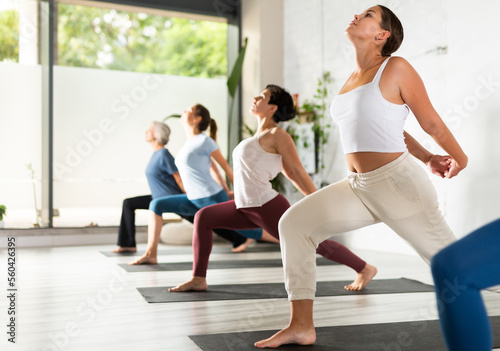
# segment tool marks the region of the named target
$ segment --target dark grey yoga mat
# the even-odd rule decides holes
[[[243,253],[234,253],[237,254],[251,253],[266,252],[279,252],[280,248],[279,244],[258,244],[248,247]],[[179,246],[177,247],[172,247],[164,249],[160,249],[158,252],[159,256],[163,255],[178,254],[192,254],[192,246]],[[138,256],[142,256],[146,252],[142,250],[135,252],[113,253],[109,251],[99,251],[104,255],[108,257],[117,257]],[[219,245],[220,246],[214,246],[212,252],[215,253],[232,253],[231,251],[232,247]]]
[[[248,268],[265,268],[282,267],[282,261],[280,257],[279,259],[240,260],[211,261],[209,263],[208,269],[225,269]],[[120,264],[118,265],[128,272],[140,272],[165,271],[192,270],[192,262],[175,262],[173,263],[162,263],[150,265],[136,265]],[[330,265],[338,265],[338,263],[328,260],[320,256],[317,260],[317,266]]]
[[[342,326],[316,328],[317,339],[315,344],[309,346],[289,345],[283,345],[277,350],[290,351],[372,351],[446,351],[441,335],[438,320],[426,320],[422,321]],[[253,346],[255,342],[272,336],[277,330],[263,331],[205,335],[194,335],[188,336],[204,351],[253,351],[257,349]],[[490,317],[494,338],[494,344],[495,348],[500,346],[500,316]]]
[[[168,291],[168,287],[153,287],[137,288],[146,301],[150,303],[186,302],[199,301],[233,300],[252,299],[287,298],[287,295],[283,283],[263,283],[261,284],[242,284],[220,285],[209,285],[209,290],[202,292],[193,292],[173,293]],[[317,297],[328,296],[359,295],[384,294],[391,293],[426,292],[434,292],[433,286],[405,278],[387,279],[373,280],[363,291],[348,291],[343,288],[353,281],[329,281],[317,283]]]

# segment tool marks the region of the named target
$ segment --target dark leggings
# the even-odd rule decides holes
[[[278,223],[282,215],[290,206],[289,202],[281,195],[277,195],[275,198],[269,201],[261,207],[241,208],[237,210],[234,200],[229,201],[209,206],[198,211],[195,216],[194,226],[193,247],[194,258],[193,267],[193,276],[206,277],[206,273],[210,254],[212,249],[213,242],[212,231],[213,228],[224,228],[238,230],[251,229],[261,227],[279,240]],[[317,249],[317,253],[331,260],[348,266],[359,272],[366,266],[366,262],[355,255],[343,245],[337,242],[330,240],[326,240],[321,243]]]
[[[117,244],[121,247],[136,247],[135,234],[136,234],[135,219],[135,211],[140,209],[147,210],[152,199],[152,195],[146,195],[130,198],[126,198],[123,202],[121,218],[118,235],[118,240]]]
[[[500,219],[482,227],[447,247],[434,256],[431,262],[432,273],[434,278],[441,328],[447,347],[449,351],[490,351],[493,346],[491,329],[486,309],[479,290],[500,284]]]

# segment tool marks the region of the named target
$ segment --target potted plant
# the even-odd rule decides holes
[[[314,141],[316,173],[323,169],[324,165],[322,145],[323,145],[327,142],[328,134],[326,130],[330,125],[324,122],[326,114],[328,99],[328,86],[332,81],[329,71],[325,71],[317,82],[317,88],[312,100],[306,100],[297,108],[298,112],[296,122],[299,124],[312,123],[311,128],[314,135]],[[297,146],[307,148],[309,145],[305,142],[301,142],[293,127],[292,127],[287,130],[292,136]],[[294,98],[298,106],[298,95],[295,94]]]
[[[4,205],[0,205],[0,228],[3,228],[4,227],[4,223],[3,218],[6,214],[6,206]]]
[[[305,100],[303,104],[298,108],[297,115],[297,120],[299,124],[302,124],[314,122],[316,119],[316,109],[317,105],[307,100]]]

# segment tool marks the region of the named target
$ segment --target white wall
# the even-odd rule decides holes
[[[185,108],[198,102],[207,107],[219,125],[218,142],[222,151],[227,150],[227,116],[226,105],[227,97],[224,79],[208,79],[77,68],[65,67],[55,67],[54,122],[55,147],[54,152],[56,188],[55,201],[57,207],[74,207],[77,202],[81,206],[95,206],[97,196],[103,193],[110,194],[97,202],[103,206],[113,206],[117,197],[149,192],[144,174],[146,165],[152,152],[151,146],[144,141],[144,132],[152,120],[161,120],[168,115],[175,113],[180,114]],[[173,129],[167,148],[175,155],[185,140],[185,133],[178,119],[169,119],[167,123]],[[120,181],[133,182],[125,186],[120,186]],[[78,202],[73,198],[78,191]],[[82,187],[88,189],[82,193]],[[139,185],[136,180],[143,181]]]
[[[400,1],[379,1],[393,10],[401,20],[405,29],[405,41],[396,55],[403,56],[417,69],[425,83],[432,102],[469,156],[469,166],[462,174],[451,180],[443,180],[431,175],[439,196],[442,210],[449,224],[459,237],[500,216],[500,188],[497,184],[500,171],[500,149],[496,144],[496,135],[500,128],[500,121],[496,116],[500,110],[500,74],[497,63],[500,49],[495,43],[500,30],[498,21],[485,19],[485,14],[492,14],[500,10],[500,2],[493,0],[484,0],[471,3],[464,0],[444,0]],[[301,100],[312,97],[317,79],[325,69],[331,71],[334,80],[331,97],[337,92],[353,68],[353,56],[351,47],[344,35],[344,31],[356,13],[360,13],[376,3],[364,0],[343,1],[339,0],[287,0],[284,5],[284,85],[293,93],[299,93]],[[354,246],[372,248],[377,246],[383,249],[412,252],[399,238],[382,225],[362,230],[351,236]],[[345,176],[345,163],[338,141],[336,130],[332,128],[328,145],[330,149],[329,180],[334,181]],[[433,152],[440,152],[431,139],[422,131],[411,115],[405,128]]]
[[[152,120],[161,120],[168,115],[175,113],[180,114],[186,107],[199,102],[207,107],[218,124],[218,143],[224,155],[227,149],[227,91],[225,79],[208,79],[57,66],[54,70],[54,207],[60,211],[61,216],[54,218],[54,226],[83,226],[93,222],[102,225],[118,225],[122,200],[127,197],[150,194],[145,177],[145,167],[152,153],[150,145],[144,141],[145,131]],[[0,147],[3,152],[0,168],[0,203],[8,207],[5,227],[30,227],[35,219],[33,187],[25,164],[31,162],[36,172],[37,201],[40,205],[41,137],[41,67],[0,62]],[[172,131],[168,148],[174,156],[185,141],[185,132],[177,119],[169,119],[167,123]]]
[[[284,0],[244,0],[241,2],[242,8],[242,38],[248,38],[248,45],[243,68],[242,85],[242,100],[243,122],[254,128],[256,125],[255,117],[248,112],[252,103],[252,98],[257,95],[264,89],[266,84],[276,84],[282,86],[284,81],[283,76],[283,64],[284,60],[283,55],[284,42],[283,7]]]
[[[16,208],[25,210],[22,215],[26,217],[27,224],[31,224],[35,218],[33,185],[26,164],[31,164],[34,169],[38,170],[38,178],[40,178],[41,164],[42,113],[41,92],[41,70],[39,66],[23,65],[11,63],[0,63],[0,160],[0,204],[7,206],[7,215],[4,219],[7,228],[9,221],[16,217]],[[40,188],[38,184],[38,199],[40,199]]]

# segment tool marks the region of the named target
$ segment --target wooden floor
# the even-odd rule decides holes
[[[289,307],[286,299],[148,304],[137,291],[136,287],[173,286],[190,278],[190,271],[165,272],[127,273],[116,264],[129,262],[132,257],[105,257],[99,250],[111,250],[113,246],[83,246],[77,247],[18,249],[17,254],[18,265],[17,269],[18,287],[17,295],[16,346],[7,342],[8,335],[1,333],[0,350],[80,350],[84,351],[127,350],[200,350],[187,335],[277,329],[285,326],[288,321]],[[329,326],[437,319],[433,292],[401,294],[330,297],[317,298],[315,305],[315,326]],[[362,257],[379,268],[378,279],[404,277],[431,283],[428,267],[419,257],[366,251],[355,251]],[[230,269],[209,271],[209,284],[283,282],[282,268],[262,268],[258,269]],[[318,270],[318,280],[345,280],[353,278],[353,271],[343,266],[320,266]],[[233,260],[279,258],[279,252],[234,254],[229,252],[213,254],[212,260]],[[487,291],[484,295],[490,315],[500,315],[500,295]],[[0,278],[4,283],[4,296],[7,296],[7,277],[6,250],[1,250]],[[191,254],[160,256],[160,262],[191,261]],[[1,298],[0,321],[4,328],[8,322],[7,299]]]

